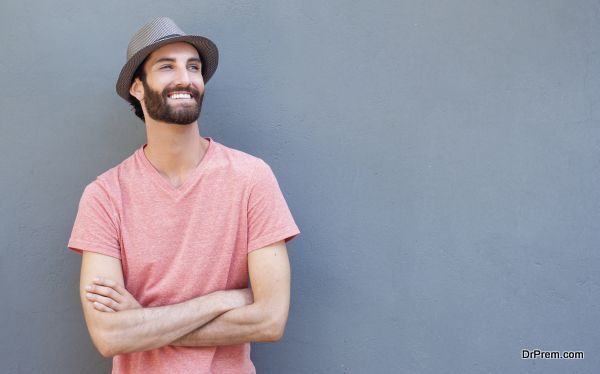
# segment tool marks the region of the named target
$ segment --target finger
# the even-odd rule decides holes
[[[89,293],[87,293],[86,296],[89,300],[94,302],[95,303],[99,303],[115,311],[121,310],[121,308],[120,304],[113,300],[113,299],[95,294]]]
[[[111,279],[102,277],[96,277],[93,281],[98,284],[103,285],[110,287],[120,294],[124,296],[131,295],[124,286],[117,282]]]
[[[119,303],[123,302],[123,297],[120,293],[116,292],[113,288],[96,285],[88,285],[87,287],[86,285],[86,290],[91,293],[94,293],[103,296],[109,297]]]
[[[111,308],[106,306],[98,302],[94,302],[93,304],[95,309],[100,310],[98,311],[109,312],[114,312],[116,311]]]
[[[113,289],[120,294],[123,295],[124,293],[122,292],[124,289],[120,284],[113,280],[108,278],[101,277],[97,277],[93,279],[93,283],[103,286],[109,287]]]

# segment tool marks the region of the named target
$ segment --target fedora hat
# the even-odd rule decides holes
[[[217,69],[218,61],[218,50],[215,44],[206,37],[193,35],[187,35],[176,25],[174,21],[167,17],[160,17],[151,21],[145,25],[133,36],[128,45],[127,52],[127,61],[121,70],[117,81],[116,88],[118,95],[128,101],[130,93],[129,92],[133,76],[135,72],[150,53],[164,45],[176,42],[186,42],[194,46],[198,51],[202,64],[202,75],[205,84],[209,80]]]

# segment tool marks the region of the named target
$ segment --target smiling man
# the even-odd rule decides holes
[[[213,42],[202,36],[186,35],[170,18],[160,17],[143,26],[129,42],[126,62],[117,81],[117,93],[131,104],[136,115],[146,123],[147,142],[121,163],[100,175],[84,189],[68,246],[82,256],[80,291],[84,316],[92,341],[103,356],[113,358],[113,373],[255,373],[255,368],[250,359],[250,342],[271,342],[281,339],[287,321],[290,299],[290,269],[286,246],[299,232],[271,168],[262,159],[228,147],[200,134],[198,121],[207,82],[217,69],[218,51]]]

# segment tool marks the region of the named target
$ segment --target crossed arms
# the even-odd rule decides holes
[[[248,253],[248,268],[252,289],[218,291],[176,304],[157,307],[143,308],[125,291],[121,262],[115,258],[88,251],[83,251],[80,285],[80,295],[86,323],[94,345],[104,357],[159,348],[166,345],[191,346],[205,346],[228,345],[257,341],[265,342],[278,340],[282,337],[288,315],[290,299],[290,266],[284,240]],[[109,304],[103,295],[116,295],[111,299],[120,299],[125,307],[113,313],[99,302]],[[104,286],[98,286],[97,276],[104,282]],[[93,291],[85,290],[88,285],[93,285]],[[93,298],[87,297],[91,291]]]

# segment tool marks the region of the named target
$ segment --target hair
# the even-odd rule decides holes
[[[129,95],[128,101],[132,107],[132,111],[134,111],[135,115],[145,122],[145,118],[140,102],[137,98],[130,94]],[[141,64],[140,64],[136,70],[133,75],[132,82],[138,77],[144,83],[146,78],[146,73],[144,69],[144,64],[145,66],[146,58]]]

